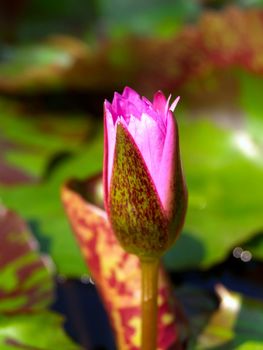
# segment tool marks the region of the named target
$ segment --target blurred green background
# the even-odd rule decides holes
[[[29,226],[40,245],[40,252],[49,255],[53,261],[57,274],[71,278],[78,278],[89,275],[66,219],[60,200],[60,189],[65,180],[72,177],[84,178],[102,171],[103,150],[102,107],[105,98],[111,99],[114,91],[121,91],[127,84],[150,99],[156,90],[162,89],[166,95],[182,96],[176,111],[180,133],[182,160],[189,191],[189,207],[183,232],[177,243],[163,259],[168,271],[181,272],[196,268],[205,271],[225,262],[234,255],[240,265],[253,262],[263,263],[263,99],[263,16],[262,1],[242,0],[237,1],[155,0],[140,1],[100,0],[86,1],[0,0],[0,198],[2,206],[15,211]],[[5,273],[2,284],[8,283],[9,275]],[[256,280],[262,289],[262,283],[257,275]]]

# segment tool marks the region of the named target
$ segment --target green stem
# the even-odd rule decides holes
[[[157,350],[157,301],[158,281],[159,259],[149,260],[141,259],[142,279],[142,298],[141,302],[142,308],[142,331],[141,346],[141,350]]]

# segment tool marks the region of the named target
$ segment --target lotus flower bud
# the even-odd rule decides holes
[[[187,192],[181,166],[177,125],[173,113],[179,98],[170,105],[170,99],[166,99],[162,92],[158,91],[155,95],[152,103],[144,97],[140,97],[132,88],[126,87],[122,94],[115,93],[112,103],[105,101],[104,108],[105,130],[104,143],[104,195],[105,207],[112,227],[120,243],[128,252],[133,253],[143,258],[152,258],[161,256],[174,242],[182,226],[186,212],[187,200]]]

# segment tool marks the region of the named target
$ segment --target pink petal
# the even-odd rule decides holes
[[[129,125],[128,130],[137,146],[147,166],[149,172],[157,188],[157,178],[160,164],[162,157],[164,141],[165,141],[165,133],[155,120],[146,114],[143,114],[140,120],[132,116],[131,116]]]
[[[128,100],[121,99],[120,103],[122,110],[122,114],[121,114],[125,119],[128,124],[131,116],[135,116],[136,118],[141,119],[141,113],[138,109],[138,104],[136,105]]]
[[[104,170],[106,166],[107,168],[107,185],[109,189],[111,175],[112,173],[112,169],[114,153],[116,138],[116,131],[115,124],[113,116],[110,111],[110,108],[108,108],[108,101],[105,101],[104,106],[104,114],[105,126],[104,124],[105,130],[105,134],[107,137],[104,147],[104,153],[107,158],[107,164],[104,164]]]
[[[116,92],[115,91],[114,96],[111,106],[112,111],[112,115],[114,123],[116,122],[117,117],[121,115],[122,111],[122,109],[120,103],[120,102],[122,98],[120,94]]]
[[[105,111],[105,127],[107,134],[107,140],[106,144],[107,150],[107,164],[104,165],[108,167],[106,186],[110,186],[116,138],[116,127],[118,123],[122,124],[132,137],[139,150],[151,176],[162,203],[165,208],[170,188],[169,188],[173,174],[174,161],[177,135],[176,125],[172,114],[180,98],[176,98],[169,108],[171,95],[167,100],[161,90],[154,94],[153,104],[145,97],[141,98],[139,94],[129,87],[125,87],[122,94],[115,93],[112,104],[106,101],[104,105]]]
[[[158,177],[156,183],[156,185],[160,199],[164,209],[167,209],[167,198],[170,198],[169,193],[171,190],[170,185],[172,182],[172,178],[174,175],[175,158],[177,154],[177,150],[176,149],[178,133],[177,132],[177,125],[172,113],[168,111],[167,118],[167,126],[166,135],[163,147],[162,158],[159,164],[159,168]]]
[[[175,109],[180,99],[180,96],[178,96],[174,101],[170,107],[170,109],[169,107],[170,111],[174,112]]]
[[[122,96],[122,97],[131,101],[134,103],[136,103],[136,102],[141,100],[141,98],[139,94],[135,91],[129,87],[126,86],[123,91]]]
[[[165,96],[164,95],[161,91],[157,91],[154,96],[153,103],[153,108],[157,111],[162,115],[164,115],[165,114],[166,104],[167,101]]]

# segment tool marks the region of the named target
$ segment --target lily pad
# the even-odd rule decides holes
[[[13,171],[19,171],[36,180],[44,176],[51,161],[55,157],[59,154],[66,154],[75,151],[82,146],[84,142],[91,135],[92,127],[92,120],[83,115],[77,114],[72,115],[55,113],[31,112],[24,110],[26,106],[13,101],[2,99],[0,101],[0,123],[1,141],[5,147],[1,147],[1,163],[13,168]]]
[[[261,349],[263,346],[263,303],[259,301],[243,297],[236,293],[229,291],[221,285],[217,285],[216,289],[219,300],[219,307],[211,314],[207,323],[200,325],[202,324],[198,321],[202,331],[197,335],[197,339],[188,349],[201,350],[209,349],[220,350],[230,350],[234,349],[238,350]]]
[[[263,228],[262,212],[263,196],[263,189],[261,184],[263,175],[263,148],[258,155],[258,160],[248,154],[247,142],[252,147],[256,146],[253,136],[245,131],[233,130],[219,126],[209,121],[203,120],[193,121],[189,123],[180,119],[182,157],[189,191],[189,204],[186,221],[184,228],[185,232],[165,259],[170,267],[184,268],[193,266],[193,261],[207,267],[212,264],[224,259],[237,244],[248,239]],[[193,256],[189,257],[184,252],[188,251],[188,247],[191,249]]]
[[[53,350],[55,346],[74,350],[80,348],[73,343],[65,333],[62,326],[63,321],[62,317],[47,310],[54,298],[54,266],[51,261],[47,256],[40,255],[37,242],[22,219],[15,213],[6,209],[1,206],[0,209],[0,314],[0,346],[2,350],[23,349],[34,349]]]
[[[0,65],[0,83],[1,89],[10,93],[19,90],[30,92],[35,91],[40,87],[42,91],[51,86],[56,89],[63,87],[63,77],[64,71],[70,69],[79,55],[82,55],[83,51],[84,45],[78,44],[78,40],[72,40],[68,38],[65,43],[62,38],[63,46],[60,45],[61,39],[55,40],[55,44],[52,40],[46,42],[46,43],[16,47],[3,47],[3,55],[5,58]]]
[[[15,350],[19,349],[32,350],[54,350],[59,349],[76,350],[80,350],[79,346],[73,343],[65,333],[63,330],[63,321],[62,317],[54,313],[48,311],[37,314],[25,315],[21,315],[9,317],[0,316],[0,345],[2,350]]]
[[[54,268],[49,257],[39,256],[38,246],[37,242],[23,221],[13,212],[9,211],[0,206],[0,300],[0,314],[14,314],[30,312],[41,310],[49,305],[53,300],[53,280],[52,276],[54,272]]]
[[[54,300],[54,266],[50,258],[40,254],[38,244],[25,223],[17,214],[1,206],[0,209],[0,323],[0,347],[4,350],[23,349],[50,350],[57,349],[57,347],[75,350],[80,348],[72,342],[63,330],[63,321],[62,317],[48,310],[48,308]]]
[[[101,169],[103,143],[101,137],[91,143],[80,152],[76,152],[75,156],[59,166],[48,181],[40,184],[26,185],[9,188],[4,187],[0,188],[0,196],[5,205],[20,213],[30,225],[35,235],[39,240],[42,251],[51,255],[59,274],[76,277],[88,273],[84,263],[71,231],[61,204],[59,190],[62,184],[67,178],[75,176],[83,177],[88,174],[93,174],[97,172]]]
[[[42,251],[51,254],[60,273],[72,276],[78,276],[86,272],[86,269],[69,228],[59,198],[59,189],[62,183],[66,178],[79,172],[82,176],[85,171],[89,174],[89,169],[97,166],[92,157],[97,153],[97,146],[89,146],[92,153],[90,160],[86,151],[93,128],[93,121],[85,116],[74,114],[70,115],[66,114],[61,115],[57,113],[45,115],[40,112],[35,115],[24,110],[24,105],[1,99],[0,103],[1,135],[1,140],[3,147],[1,147],[0,168],[6,171],[0,175],[1,184],[0,189],[0,198],[5,205],[19,213],[27,220],[40,243]],[[59,168],[58,175],[49,181],[51,174]],[[103,149],[100,144],[98,149]],[[101,163],[98,157],[99,167]],[[78,163],[81,157],[81,164]]]
[[[181,0],[176,4],[170,0],[163,8],[160,1],[155,0],[150,11],[139,2],[119,6],[119,11],[113,11],[114,6],[105,5],[103,17],[107,16],[109,21],[108,26],[117,34],[115,39],[102,40],[92,47],[79,40],[64,36],[54,37],[40,44],[33,44],[27,48],[20,47],[6,54],[6,59],[0,66],[0,90],[11,93],[20,92],[34,92],[66,88],[83,89],[97,91],[112,91],[124,85],[137,86],[141,92],[152,93],[158,89],[171,90],[181,87],[194,76],[207,72],[215,67],[221,68],[237,66],[262,75],[261,44],[261,34],[262,30],[261,11],[255,8],[245,9],[233,6],[220,11],[206,11],[198,18],[198,22],[192,25],[186,24],[178,31],[181,20],[198,17],[200,6],[191,0],[186,4]],[[143,36],[133,35],[118,38],[121,31],[127,32],[127,26],[134,32],[147,34]],[[149,32],[153,34],[160,33],[168,36],[165,40],[156,35],[149,35]],[[125,9],[128,10],[128,19],[125,13]],[[250,28],[249,34],[245,28]],[[139,14],[136,7],[140,8]],[[169,12],[169,18],[165,15]]]

